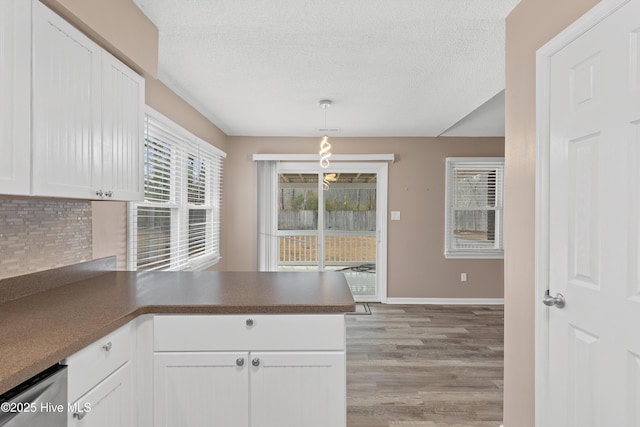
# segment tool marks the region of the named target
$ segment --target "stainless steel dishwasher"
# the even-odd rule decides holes
[[[67,367],[63,365],[55,365],[51,367],[0,396],[0,426],[5,427],[66,427],[68,406],[67,397]]]

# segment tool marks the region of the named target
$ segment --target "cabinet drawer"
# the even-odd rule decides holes
[[[154,317],[154,351],[260,351],[283,350],[345,350],[345,321],[343,313],[322,315],[159,315]]]
[[[70,402],[76,400],[125,363],[131,359],[131,341],[132,337],[131,326],[127,324],[65,359],[68,366],[68,398]]]

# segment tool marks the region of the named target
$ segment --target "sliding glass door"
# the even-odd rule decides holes
[[[278,246],[279,250],[278,271],[295,270],[322,270],[320,262],[322,258],[319,254],[319,245],[318,218],[318,194],[318,174],[288,173],[278,173]]]
[[[323,271],[340,271],[344,274],[356,299],[362,301],[382,301],[386,296],[386,248],[383,236],[386,236],[386,164],[337,164],[327,169],[322,169],[315,163],[281,163],[278,172],[278,271],[318,270]]]

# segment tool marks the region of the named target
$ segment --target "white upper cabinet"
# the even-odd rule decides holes
[[[101,182],[101,162],[100,158],[101,136],[100,124],[101,118],[101,48],[57,15],[38,2],[34,2],[33,19],[33,173],[33,195],[43,196],[86,198],[95,198]]]
[[[70,24],[38,1],[0,0],[0,8],[10,10],[20,8],[17,20],[24,21],[17,25],[5,12],[0,16],[1,32],[10,36],[0,38],[0,46],[3,60],[0,64],[0,135],[0,194],[29,194],[37,196],[113,200],[139,200],[143,198],[143,126],[144,80]],[[3,56],[18,55],[25,72],[21,74]],[[7,107],[12,103],[22,106],[23,110]],[[21,136],[20,140],[5,136],[17,133]],[[6,87],[13,90],[5,98]],[[21,186],[13,185],[13,181],[19,181]]]
[[[22,28],[30,28],[30,3],[22,1],[0,0],[0,193],[23,195],[28,195],[30,191],[30,117],[31,113],[30,106],[31,63],[30,56],[31,35],[29,31],[21,31]]]
[[[104,50],[102,56],[102,187],[106,199],[112,194],[111,198],[122,200],[140,200],[144,198],[143,154],[144,127],[144,79]]]

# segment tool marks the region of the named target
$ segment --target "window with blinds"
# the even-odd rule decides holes
[[[504,158],[446,158],[446,202],[445,237],[445,257],[450,258],[503,258],[504,254],[503,245],[503,198],[504,176]]]
[[[220,221],[223,163],[226,154],[215,147],[199,139],[152,109],[148,109],[146,117],[144,159],[145,201],[129,204],[129,270],[196,270],[215,264],[220,259]]]

